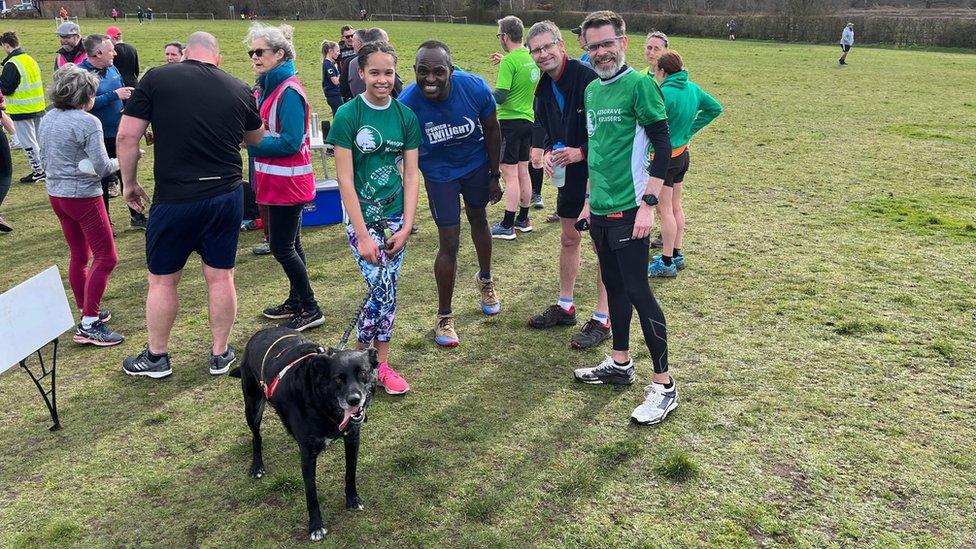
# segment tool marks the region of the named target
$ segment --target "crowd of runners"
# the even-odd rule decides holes
[[[628,66],[626,23],[613,11],[596,11],[574,28],[568,45],[556,24],[543,20],[528,28],[514,15],[498,20],[497,37],[502,51],[489,56],[499,71],[494,86],[457,66],[449,45],[435,39],[408,48],[415,81],[405,86],[397,67],[404,65],[385,30],[343,27],[340,42],[322,42],[322,90],[334,114],[325,141],[333,150],[350,252],[360,269],[368,295],[357,322],[357,347],[378,349],[380,382],[389,394],[407,393],[411,386],[390,364],[399,277],[415,223],[422,180],[439,241],[433,272],[439,300],[432,317],[434,343],[453,348],[461,343],[453,305],[463,210],[477,258],[478,309],[487,316],[503,313],[503,299],[492,272],[493,244],[518,247],[516,234],[533,231],[530,208],[544,209],[540,189],[545,173],[557,188],[553,222],[559,224],[558,279],[551,304],[527,321],[536,330],[579,323],[574,293],[587,230],[598,261],[596,306],[568,344],[581,350],[612,341],[611,353],[599,364],[574,370],[575,380],[590,384],[631,384],[637,379],[629,329],[635,309],[654,372],[644,400],[633,410],[632,420],[645,425],[661,422],[678,404],[677,388],[668,368],[667,324],[647,277],[673,277],[688,264],[682,249],[685,220],[681,199],[692,137],[722,112],[721,105],[690,80],[683,60],[660,31],[646,36],[644,71]],[[296,70],[292,28],[253,24],[244,40],[257,82],[250,87],[219,69],[221,51],[214,36],[201,31],[163,48],[167,63],[146,71],[138,81],[126,81],[125,45],[117,28],[82,39],[77,24],[68,22],[57,28],[62,44],[46,99],[38,65],[21,47],[14,32],[0,36],[7,57],[0,81],[6,100],[5,126],[17,134],[33,171],[21,181],[44,181],[70,251],[69,280],[81,316],[74,341],[108,347],[125,339],[109,327],[111,313],[99,306],[117,257],[107,199],[121,192],[130,212],[132,227],[145,228],[149,287],[145,305],[148,343],[142,352],[123,361],[124,373],[161,379],[172,374],[168,349],[179,302],[177,289],[190,254],[198,253],[207,285],[212,344],[208,370],[215,376],[227,372],[239,352],[228,342],[237,311],[234,269],[247,185],[252,185],[267,237],[267,247],[289,280],[287,297],[269,304],[262,314],[300,332],[325,323],[310,280],[301,237],[302,208],[315,197],[315,177],[310,154],[311,103]],[[137,174],[143,146],[154,146],[153,197],[142,188]],[[660,225],[661,254],[650,258],[654,220]],[[487,206],[504,200],[502,219],[490,225]],[[0,174],[0,204],[11,179]],[[246,178],[240,151],[246,148],[250,162]],[[0,138],[0,152],[10,164],[6,138]],[[0,217],[0,230],[13,229]]]

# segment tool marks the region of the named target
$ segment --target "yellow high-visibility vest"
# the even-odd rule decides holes
[[[45,111],[46,105],[44,95],[44,89],[38,64],[33,58],[26,54],[20,54],[11,58],[8,62],[14,64],[20,75],[20,83],[13,93],[6,96],[7,111],[9,115],[31,114]]]

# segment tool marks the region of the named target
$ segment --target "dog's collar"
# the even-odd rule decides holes
[[[270,384],[266,384],[263,379],[260,380],[260,384],[264,392],[265,398],[270,401],[281,380],[290,369],[301,361],[319,354],[318,352],[312,352],[300,357],[286,365],[274,378]]]

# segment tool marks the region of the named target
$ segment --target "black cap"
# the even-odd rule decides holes
[[[571,32],[576,35],[582,35],[582,30],[581,26],[578,26],[571,29]]]

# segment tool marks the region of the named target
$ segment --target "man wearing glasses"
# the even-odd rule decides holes
[[[624,20],[612,11],[597,11],[588,15],[581,25],[593,68],[600,78],[588,85],[584,94],[588,140],[587,158],[590,178],[589,223],[608,297],[610,320],[614,328],[612,354],[596,366],[577,369],[574,373],[577,380],[589,384],[631,385],[635,379],[635,367],[630,353],[629,334],[633,310],[637,310],[642,331],[653,364],[654,376],[643,403],[632,412],[631,420],[644,425],[660,423],[678,404],[676,386],[668,371],[666,319],[650,289],[646,275],[649,252],[649,236],[653,222],[653,212],[669,165],[671,149],[663,94],[653,80],[627,66],[624,62],[628,41]],[[653,146],[653,161],[647,154]]]
[[[496,104],[491,90],[482,78],[454,68],[449,47],[441,42],[432,40],[419,45],[415,63],[416,83],[405,89],[399,100],[416,114],[422,130],[419,165],[424,177],[431,213],[438,228],[439,248],[434,265],[434,272],[438,293],[438,310],[434,329],[435,343],[446,348],[459,345],[452,308],[460,234],[460,197],[463,203],[479,265],[476,281],[480,294],[480,308],[485,315],[495,315],[501,311],[491,273],[492,240],[487,220],[486,205],[500,201],[502,195],[499,183],[499,161],[501,145],[501,132],[496,116]]]
[[[68,63],[79,64],[87,58],[87,54],[81,42],[80,29],[78,24],[71,22],[64,22],[59,25],[56,30],[61,46],[57,53],[54,65],[55,70]]]
[[[522,43],[524,28],[522,21],[516,16],[508,16],[498,20],[498,37],[502,47],[508,54],[493,53],[490,58],[492,64],[499,64],[499,71],[494,92],[502,135],[502,156],[500,169],[506,184],[505,195],[505,212],[503,220],[492,227],[492,237],[507,240],[515,240],[515,229],[526,233],[533,229],[528,215],[532,189],[529,167],[529,154],[532,138],[534,92],[541,73]]]
[[[542,127],[547,137],[544,165],[550,175],[554,166],[565,167],[565,183],[558,189],[556,210],[561,226],[559,262],[559,293],[557,302],[529,320],[529,325],[534,328],[544,329],[562,325],[575,325],[577,321],[574,299],[574,288],[580,264],[581,233],[574,226],[578,218],[587,216],[586,198],[588,177],[586,155],[588,138],[584,105],[584,92],[590,82],[598,78],[591,68],[568,56],[559,28],[552,21],[542,21],[529,28],[527,42],[531,56],[543,74],[536,89],[534,110],[536,124]],[[571,347],[582,349],[592,347],[610,338],[610,327],[606,293],[598,272],[597,277],[599,296],[593,316],[571,340]],[[564,147],[554,151],[552,146],[560,142]]]
[[[356,53],[353,44],[353,39],[355,31],[351,25],[344,25],[341,29],[341,36],[339,42],[340,53],[338,61],[340,77],[340,90],[348,90],[347,62],[351,58],[355,57]],[[346,97],[344,93],[343,100],[346,101],[350,100],[352,96]],[[347,81],[344,87],[342,81]]]

